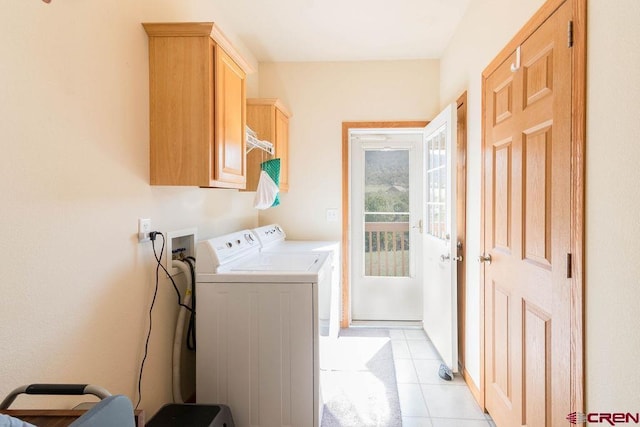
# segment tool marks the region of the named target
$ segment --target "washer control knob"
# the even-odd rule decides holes
[[[226,245],[229,249],[230,248],[234,245],[230,242],[227,242]]]

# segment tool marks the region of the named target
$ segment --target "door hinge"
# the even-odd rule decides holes
[[[572,278],[572,255],[571,253],[567,253],[567,259],[566,268],[567,266],[566,278]]]
[[[573,46],[574,42],[574,36],[573,31],[574,33],[573,26],[573,21],[568,21],[568,28],[567,32],[568,42],[568,47],[570,48]]]

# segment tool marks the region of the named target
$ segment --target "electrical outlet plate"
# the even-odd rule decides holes
[[[171,265],[174,257],[196,257],[196,228],[188,228],[167,233],[166,252],[164,256],[165,268],[173,277],[181,271]]]
[[[150,241],[149,233],[151,232],[151,219],[145,218],[138,218],[138,239],[139,243],[142,243]]]

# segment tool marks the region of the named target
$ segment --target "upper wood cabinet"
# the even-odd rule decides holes
[[[257,137],[261,140],[266,140],[273,143],[275,148],[274,157],[261,150],[254,149],[247,156],[247,191],[256,191],[260,173],[260,162],[276,157],[281,159],[280,182],[280,192],[287,192],[289,188],[289,170],[288,165],[289,137],[289,119],[292,115],[285,106],[277,99],[252,99],[247,99],[247,125],[257,133]]]
[[[246,107],[245,79],[250,67],[234,49],[213,23],[143,23],[149,38],[150,109],[150,184],[155,185],[175,185],[232,188],[245,188],[246,179],[245,131]]]

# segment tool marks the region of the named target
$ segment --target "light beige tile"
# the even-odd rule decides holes
[[[451,381],[442,380],[437,374],[441,363],[440,357],[424,332],[419,329],[394,328],[389,330],[389,338],[393,354],[403,427],[495,427],[488,415],[482,412],[459,374]],[[361,356],[370,355],[370,351],[364,352],[362,341],[355,341],[341,349],[358,361],[354,366],[339,366],[344,369],[349,367],[352,375],[364,369],[363,362],[370,359]],[[326,378],[328,372],[323,372],[323,395],[325,386],[327,395],[331,394],[332,386],[339,387],[345,379]],[[363,379],[350,378],[346,383],[366,383]]]
[[[407,341],[399,341],[391,340],[393,355],[394,360],[397,359],[411,359],[411,354],[408,346]]]
[[[429,413],[421,391],[420,385],[416,384],[404,384],[398,383],[398,393],[402,416],[407,416],[428,417]]]
[[[428,338],[426,334],[423,330],[419,329],[412,329],[408,330],[405,330],[405,333],[406,339],[411,340],[428,340]]]
[[[489,427],[489,426],[486,420],[469,420],[461,419],[439,418],[433,418],[431,419],[433,427]]]
[[[404,340],[406,339],[405,335],[404,330],[400,329],[390,329],[389,331],[389,335],[392,340]]]
[[[395,368],[396,378],[397,383],[411,383],[416,384],[418,383],[418,379],[414,365],[413,360],[409,359],[398,359],[394,361]]]
[[[488,423],[482,411],[470,392],[467,387],[462,387],[446,385],[421,385],[424,396],[429,412],[433,418],[478,419]]]
[[[409,348],[412,359],[433,359],[440,360],[440,357],[432,343],[430,341],[408,340],[407,344]]]
[[[402,416],[402,427],[433,427],[431,419],[424,417],[406,417]]]

